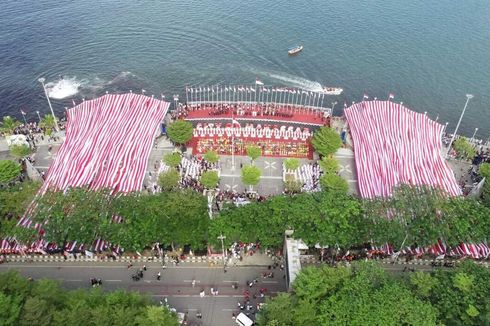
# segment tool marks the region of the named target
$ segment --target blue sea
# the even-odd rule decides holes
[[[451,0],[428,1],[332,0],[289,1],[283,0],[207,0],[193,1],[171,0],[85,0],[81,1],[23,0],[1,0],[0,5],[0,115],[13,115],[19,118],[21,109],[27,112],[27,119],[37,120],[36,110],[46,114],[49,109],[38,78],[45,76],[48,88],[53,90],[52,101],[56,111],[61,114],[65,106],[106,93],[147,90],[147,94],[183,95],[186,85],[232,84],[237,85],[254,84],[256,77],[269,85],[296,87],[313,89],[321,85],[344,87],[344,95],[330,99],[338,102],[334,115],[341,115],[343,103],[361,100],[365,92],[371,97],[386,98],[391,91],[396,100],[419,112],[427,112],[442,123],[449,122],[448,131],[453,132],[468,93],[476,95],[470,102],[460,130],[464,134],[471,136],[475,128],[479,128],[477,136],[487,139],[490,134],[490,2],[478,0],[455,1]],[[304,51],[295,57],[288,57],[287,49],[298,44],[304,44]]]

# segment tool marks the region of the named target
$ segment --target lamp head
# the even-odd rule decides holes
[[[471,94],[466,94],[466,96],[468,99],[472,99],[474,96]]]
[[[37,80],[41,83],[44,83],[45,79],[46,78],[42,77]]]

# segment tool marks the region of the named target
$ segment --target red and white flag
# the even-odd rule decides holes
[[[258,79],[256,79],[256,83],[255,81],[256,85],[260,85],[262,86],[265,84],[263,82]]]

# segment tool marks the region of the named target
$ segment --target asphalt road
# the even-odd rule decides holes
[[[175,308],[180,312],[188,312],[189,325],[207,325],[211,326],[236,325],[231,317],[233,312],[239,311],[237,303],[244,301],[243,292],[248,289],[250,294],[259,293],[259,288],[266,288],[268,296],[273,295],[280,291],[285,291],[285,282],[282,271],[278,269],[273,270],[275,278],[262,278],[261,273],[267,271],[267,267],[262,266],[244,267],[230,267],[225,274],[222,267],[190,266],[167,267],[164,271],[159,264],[147,263],[147,269],[142,280],[133,282],[131,275],[139,270],[143,265],[136,265],[128,269],[127,265],[111,263],[98,264],[94,263],[41,263],[37,264],[27,263],[11,263],[0,265],[0,273],[13,268],[24,275],[35,279],[46,278],[59,280],[66,289],[90,288],[90,278],[95,277],[103,280],[103,289],[110,291],[120,289],[136,291],[150,295],[157,301],[167,298],[170,306]],[[257,278],[259,282],[251,288],[247,287],[246,282]],[[255,305],[264,300],[259,297],[255,300],[251,299],[251,304]],[[218,295],[212,296],[210,292],[211,287],[218,291]],[[202,299],[199,294],[203,288],[207,295]],[[159,270],[162,276],[160,281],[156,280],[156,275]],[[202,319],[197,319],[196,314],[199,310],[202,314]],[[238,282],[238,289],[231,288],[234,282]],[[195,287],[191,284],[195,279]]]

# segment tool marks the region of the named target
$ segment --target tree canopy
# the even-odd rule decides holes
[[[471,145],[467,139],[467,138],[463,137],[459,137],[458,139],[454,141],[452,146],[457,153],[459,157],[460,157],[467,160],[471,160],[476,154],[476,150],[473,145]]]
[[[169,191],[177,189],[181,178],[179,173],[175,168],[171,168],[166,171],[160,173],[158,177],[158,184],[162,191]]]
[[[289,170],[296,170],[300,165],[300,161],[296,158],[288,158],[284,160],[284,164],[286,169]]]
[[[187,143],[191,139],[193,135],[193,126],[190,122],[183,120],[177,120],[177,121],[170,123],[167,129],[167,134],[171,141],[176,144],[183,145]]]
[[[128,321],[137,325],[179,325],[177,316],[165,307],[157,306],[152,303],[150,299],[135,292],[128,292],[120,290],[112,292],[104,292],[97,288],[88,290],[82,289],[71,291],[64,290],[56,281],[43,279],[36,281],[28,281],[17,272],[13,270],[0,274],[0,325],[24,325],[28,326],[37,325],[108,325],[123,326],[128,325]]]
[[[200,181],[202,185],[208,189],[213,189],[217,186],[219,181],[219,177],[217,171],[206,171],[204,172],[203,172],[200,178]]]
[[[245,185],[253,186],[258,184],[260,182],[261,172],[259,168],[255,166],[251,165],[247,165],[249,166],[244,166],[241,171],[241,175],[242,181]]]
[[[55,128],[56,124],[55,122],[55,118],[50,114],[46,114],[41,120],[39,124],[41,128]]]
[[[165,155],[164,154],[163,160],[165,164],[171,167],[176,168],[180,164],[182,160],[182,156],[180,153],[176,152],[172,152]]]
[[[339,170],[339,164],[337,160],[335,158],[327,156],[323,156],[321,160],[318,161],[319,164],[324,173],[337,173]]]
[[[217,152],[212,150],[208,150],[204,155],[203,157],[205,161],[212,164],[218,162],[220,157],[219,156]]]
[[[0,160],[0,184],[7,183],[12,180],[16,178],[20,175],[21,171],[21,169],[20,165],[10,160]]]
[[[250,157],[252,161],[254,161],[259,157],[262,155],[262,151],[261,147],[253,145],[251,145],[246,147],[246,151],[248,156]]]
[[[348,182],[338,175],[333,173],[326,173],[320,177],[320,184],[323,189],[327,189],[329,190],[343,192],[347,192],[349,188],[348,187]]]
[[[4,116],[2,121],[0,123],[0,131],[8,135],[11,135],[15,129],[16,128],[21,124],[19,121],[12,117],[7,115],[8,116]]]
[[[316,131],[313,136],[311,141],[314,148],[319,154],[323,156],[327,156],[334,153],[342,146],[342,142],[340,137],[338,133],[332,128],[328,127],[322,127]]]
[[[31,149],[26,145],[12,145],[9,147],[10,151],[10,155],[11,155],[16,158],[22,158],[29,155],[31,153]]]
[[[413,294],[405,283],[391,277],[375,264],[367,263],[357,263],[354,268],[346,267],[331,268],[326,266],[318,267],[309,267],[302,269],[293,284],[293,290],[291,294],[285,294],[269,300],[258,316],[258,325],[323,325],[437,325],[437,310],[429,303]],[[284,311],[290,312],[285,315]]]

